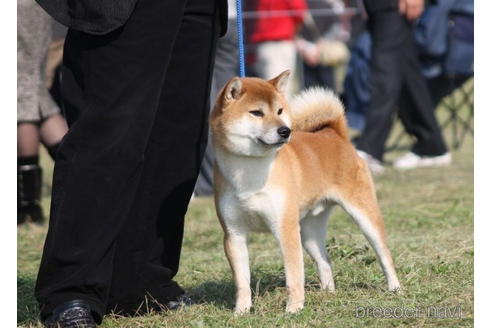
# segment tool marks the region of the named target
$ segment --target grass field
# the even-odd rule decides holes
[[[237,318],[233,315],[234,289],[229,268],[222,247],[222,232],[216,217],[212,198],[196,199],[190,204],[187,216],[180,271],[175,279],[200,301],[199,305],[172,313],[152,314],[134,318],[106,317],[102,327],[329,327],[473,327],[473,142],[469,138],[459,151],[453,152],[454,165],[444,168],[431,168],[401,172],[390,169],[383,175],[376,178],[377,191],[387,228],[389,243],[404,291],[401,295],[386,292],[384,277],[376,261],[374,253],[349,217],[338,208],[330,219],[327,247],[333,261],[337,292],[331,294],[320,290],[314,264],[306,255],[306,307],[297,316],[284,314],[286,294],[284,273],[278,248],[272,236],[267,234],[253,235],[249,244],[252,270],[253,312]],[[18,325],[22,327],[40,327],[33,290],[47,226],[25,225],[18,229]],[[410,318],[383,318],[376,315],[362,316],[359,307],[371,308],[406,309]],[[50,181],[46,181],[43,205],[48,209]],[[445,307],[449,307],[449,314],[461,317],[436,318],[444,313]],[[52,164],[45,159],[45,171],[49,173]],[[418,317],[414,315],[416,308],[423,310]],[[400,317],[401,311],[393,314]],[[391,153],[390,158],[399,154]]]

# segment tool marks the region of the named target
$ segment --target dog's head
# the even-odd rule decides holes
[[[214,137],[214,142],[219,144],[229,152],[240,155],[260,157],[267,156],[276,152],[284,144],[290,140],[291,128],[290,110],[284,95],[290,72],[286,71],[271,80],[264,80],[256,78],[242,78],[234,77],[227,83],[219,94],[211,118],[211,125]]]

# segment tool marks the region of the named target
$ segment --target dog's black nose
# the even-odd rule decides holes
[[[290,135],[291,131],[288,127],[284,126],[281,126],[283,127],[278,128],[277,133],[283,138],[288,138]]]

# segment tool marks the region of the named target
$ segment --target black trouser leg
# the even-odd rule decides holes
[[[401,71],[402,59],[401,55],[405,43],[404,38],[409,36],[409,28],[403,18],[395,11],[384,11],[386,12],[376,13],[370,16],[369,27],[373,42],[371,65],[371,78],[372,92],[370,105],[367,115],[365,127],[361,135],[356,138],[356,144],[357,148],[370,154],[377,159],[382,160],[386,141],[390,132],[394,119],[394,114],[396,110],[402,86],[402,75]]]
[[[210,88],[216,39],[219,31],[215,20],[213,1],[188,1],[182,24],[175,42],[171,59],[164,83],[157,113],[145,154],[143,171],[137,195],[127,222],[117,241],[113,273],[113,279],[107,311],[113,311],[128,314],[134,313],[137,308],[146,311],[148,306],[157,308],[160,304],[184,292],[172,279],[178,270],[183,232],[184,216],[197,178],[207,139]],[[183,74],[182,66],[188,66],[189,74]]]
[[[414,45],[411,32],[411,25],[395,10],[383,10],[385,11],[371,13],[369,26],[373,42],[371,69],[372,93],[371,101],[366,123],[363,133],[355,140],[357,148],[370,154],[377,159],[382,160],[386,142],[393,124],[395,112],[400,104],[404,101],[399,114],[406,130],[418,139],[412,151],[422,155],[438,155],[443,153],[443,143],[438,126],[433,115],[433,110],[429,92],[419,69]]]
[[[179,153],[194,152],[189,143],[183,142],[168,125],[161,125],[163,119],[156,120],[156,112],[161,111],[163,85],[170,67],[171,55],[175,46],[181,26],[189,19],[185,17],[185,1],[166,1],[140,0],[130,18],[123,28],[104,36],[93,36],[69,30],[65,46],[62,88],[65,108],[70,129],[62,141],[55,166],[50,223],[36,286],[36,296],[42,307],[41,316],[45,317],[59,304],[71,299],[80,298],[89,302],[98,322],[105,311],[111,287],[117,240],[130,212],[135,213],[135,198],[147,165],[165,171],[166,165],[148,164],[146,157],[152,131],[159,130],[175,142],[180,139]],[[168,116],[173,118],[186,102],[181,93],[174,93],[169,96]],[[197,92],[206,93],[203,85],[189,78],[190,85],[178,85],[183,89],[192,90],[191,97]],[[195,66],[187,63],[179,67],[180,75],[193,77]],[[169,172],[172,179],[164,184],[179,185],[182,181],[180,176],[175,177]],[[190,116],[184,124],[192,123],[180,129],[193,130],[196,123]],[[172,161],[177,154],[168,152],[164,158],[164,162]],[[146,223],[142,220],[135,229],[141,229]],[[191,43],[189,51],[200,53]],[[170,92],[177,89],[169,84]],[[124,240],[131,245],[134,240]],[[185,171],[190,168],[182,163]],[[202,63],[208,58],[199,58]]]
[[[402,68],[403,82],[403,86],[400,98],[398,115],[407,133],[415,137],[416,141],[411,151],[419,155],[432,156],[443,155],[447,150],[440,129],[435,116],[434,106],[427,83],[421,74],[416,49],[411,39],[406,52],[403,56],[407,56]]]

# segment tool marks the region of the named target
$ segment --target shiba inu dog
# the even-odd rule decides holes
[[[325,248],[328,218],[331,207],[338,203],[356,222],[375,251],[386,278],[389,290],[398,290],[400,286],[386,241],[384,225],[379,209],[370,172],[349,141],[343,107],[340,101],[332,92],[319,88],[310,89],[297,96],[289,103],[283,94],[289,75],[288,71],[269,81],[256,78],[234,78],[228,82],[219,95],[211,117],[211,123],[216,160],[214,173],[215,201],[218,216],[225,234],[224,244],[227,257],[232,269],[236,288],[236,299],[235,312],[239,314],[249,311],[251,304],[250,274],[247,244],[248,233],[256,231],[271,231],[278,241],[284,263],[288,296],[286,311],[294,313],[303,308],[304,298],[304,282],[303,247],[316,263],[322,288],[331,291],[335,288],[331,263]]]

